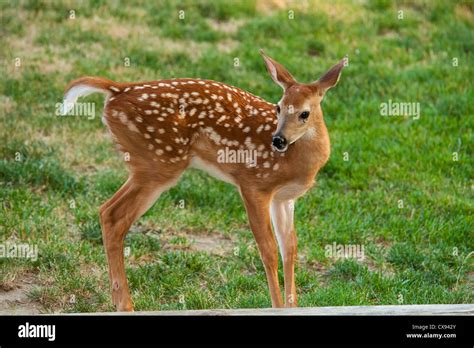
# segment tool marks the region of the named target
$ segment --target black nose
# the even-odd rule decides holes
[[[286,149],[287,145],[287,141],[284,137],[277,135],[272,137],[272,145],[278,150],[282,150]]]

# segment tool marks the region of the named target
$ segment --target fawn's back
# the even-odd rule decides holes
[[[286,155],[275,152],[271,147],[271,138],[278,122],[274,105],[244,90],[215,81],[190,79],[174,79],[148,82],[141,84],[125,84],[109,87],[111,94],[105,106],[104,119],[121,151],[129,154],[129,163],[132,168],[155,172],[165,164],[180,168],[191,164],[198,167],[211,166],[221,173],[220,178],[233,183],[244,170],[255,179],[267,179],[273,171],[279,170],[278,158]],[[255,161],[247,160],[255,154]]]

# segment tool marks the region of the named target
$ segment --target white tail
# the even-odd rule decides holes
[[[90,77],[84,77],[74,81],[66,88],[61,110],[61,115],[66,115],[74,106],[74,105],[80,97],[84,97],[93,93],[103,93],[109,96],[113,93],[112,87],[117,91],[116,83],[112,81],[100,78]]]
[[[319,80],[310,84],[299,84],[285,68],[261,52],[273,80],[284,88],[284,93],[279,103],[275,105],[236,87],[215,81],[195,79],[181,79],[163,80],[143,83],[121,84],[104,79],[87,77],[72,82],[66,91],[65,102],[72,103],[79,97],[95,92],[102,92],[109,95],[104,112],[106,123],[120,149],[126,154],[125,160],[130,172],[129,178],[114,196],[101,207],[100,214],[104,243],[108,259],[113,301],[119,310],[133,310],[125,274],[123,252],[123,240],[130,226],[153,204],[160,194],[175,184],[185,169],[194,166],[236,186],[241,194],[266,272],[273,306],[296,306],[296,288],[294,278],[294,264],[296,257],[296,237],[293,220],[294,201],[310,188],[318,171],[328,160],[330,149],[329,140],[320,105],[325,92],[337,83],[344,61],[336,65]],[[279,244],[284,267],[285,285],[285,300],[282,299],[277,277],[278,251],[274,233]],[[271,221],[275,229],[272,233]]]

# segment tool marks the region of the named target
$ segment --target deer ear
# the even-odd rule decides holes
[[[274,82],[278,84],[285,90],[292,85],[296,83],[296,81],[290,73],[280,64],[271,58],[266,55],[261,49],[260,52],[264,60],[266,67],[272,78]]]
[[[345,56],[340,62],[335,65],[330,69],[319,79],[315,82],[310,84],[317,89],[321,96],[324,95],[327,90],[335,86],[339,80],[341,73],[342,69],[346,66],[347,62],[347,56]]]

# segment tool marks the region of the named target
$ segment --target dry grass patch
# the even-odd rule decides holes
[[[47,49],[44,47],[36,44],[35,41],[38,36],[38,30],[36,25],[30,24],[25,27],[25,35],[21,36],[13,36],[5,38],[5,43],[7,47],[5,51],[10,53],[11,61],[6,65],[7,73],[12,76],[21,77],[24,69],[33,68],[44,74],[49,74],[54,72],[67,73],[71,71],[73,67],[71,62],[67,61],[60,57],[62,50],[61,46],[49,45]],[[18,58],[21,65],[17,68],[16,64]]]
[[[248,20],[240,19],[234,19],[226,21],[221,21],[213,19],[208,19],[207,22],[210,27],[215,31],[231,35],[237,33],[238,29],[248,22]]]
[[[0,117],[6,116],[7,114],[11,113],[15,109],[17,105],[15,101],[10,97],[2,95],[0,95]]]
[[[349,24],[367,17],[366,11],[361,10],[361,8],[358,4],[345,1],[305,0],[301,1],[295,0],[258,0],[256,4],[256,8],[259,13],[266,14],[271,14],[275,12],[284,10],[289,11],[294,11],[294,17],[296,21],[299,14],[304,14],[310,12],[316,14],[322,12],[326,14],[329,19],[341,21]]]
[[[41,312],[42,308],[41,304],[31,299],[30,296],[31,291],[42,286],[38,281],[37,277],[30,273],[18,273],[0,283],[0,315],[10,314],[23,315],[29,315],[38,314]]]
[[[130,233],[141,233],[156,239],[160,242],[161,248],[163,250],[181,250],[193,252],[204,252],[211,255],[219,255],[217,256],[231,255],[234,248],[237,244],[235,240],[229,236],[217,231],[206,231],[184,230],[178,231],[171,229],[159,229],[154,227],[154,223],[150,221],[147,223],[136,224],[131,228]]]

